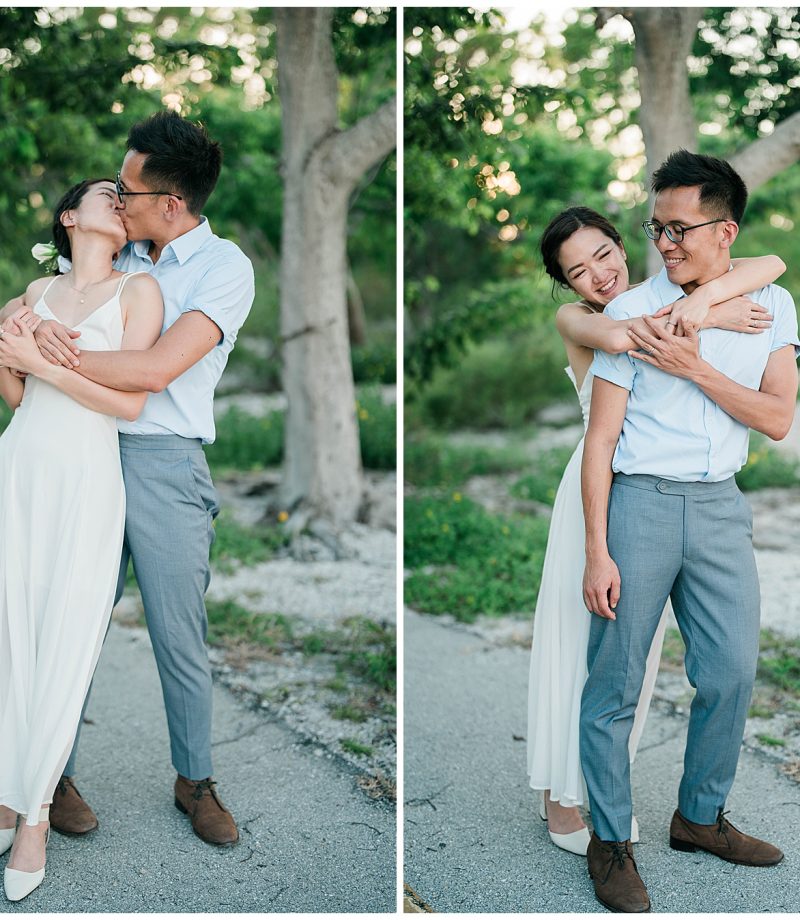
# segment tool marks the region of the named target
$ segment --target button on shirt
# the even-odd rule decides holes
[[[141,241],[127,244],[114,265],[120,270],[127,272],[147,271],[159,282],[164,302],[163,334],[184,313],[198,309],[218,326],[222,334],[220,341],[212,350],[159,393],[150,394],[138,419],[133,422],[118,420],[120,432],[136,434],[175,434],[188,438],[199,438],[205,443],[212,443],[215,437],[213,394],[235,343],[238,331],[249,313],[254,297],[254,275],[251,262],[236,245],[213,234],[207,220],[202,218],[198,226],[172,241],[165,247],[155,264],[149,256],[150,241]]]
[[[612,470],[628,474],[649,474],[676,481],[722,481],[735,473],[747,462],[749,430],[707,397],[695,383],[669,374],[645,362],[634,359],[624,353],[615,355],[597,351],[590,369],[594,375],[629,390],[625,419],[612,462]],[[773,351],[790,344],[799,352],[797,316],[792,298],[787,291],[773,284],[747,295],[774,316],[771,328],[757,335],[710,329],[699,331],[701,358],[733,381],[758,391],[768,359]],[[665,268],[659,274],[616,298],[607,306],[605,313],[616,321],[653,313],[684,296],[683,289],[668,280]]]

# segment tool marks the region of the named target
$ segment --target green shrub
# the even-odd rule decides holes
[[[498,474],[521,469],[529,465],[530,459],[521,449],[512,447],[502,449],[477,446],[454,446],[428,432],[411,434],[407,432],[405,441],[404,474],[406,481],[418,486],[459,485],[472,476]]]
[[[737,484],[742,491],[751,491],[771,487],[792,487],[800,485],[800,460],[787,456],[771,446],[766,437],[754,432],[751,436],[750,448],[746,465],[736,476]]]
[[[358,417],[362,459],[363,464],[367,469],[386,470],[396,469],[396,405],[384,403],[379,392],[375,389],[364,388],[359,392],[356,405]]]
[[[554,328],[542,330],[520,332],[510,339],[490,340],[472,348],[456,368],[437,370],[430,383],[417,390],[409,391],[414,403],[412,412],[419,422],[436,430],[506,428],[515,428],[533,419],[538,411],[558,399],[574,398],[574,389],[563,369],[566,363],[560,338]]]
[[[532,516],[501,517],[490,514],[479,505],[455,492],[449,497],[410,498],[405,505],[405,565],[416,569],[405,583],[405,595],[409,605],[430,613],[450,613],[461,621],[473,621],[478,614],[500,615],[534,608],[540,580],[549,524],[547,520]]]
[[[354,380],[357,384],[372,383],[387,384],[391,385],[397,383],[396,341],[377,342],[360,346],[352,346],[351,357]]]
[[[284,414],[280,411],[274,411],[263,417],[256,417],[233,406],[216,423],[217,432],[215,443],[204,448],[210,466],[216,469],[231,468],[242,470],[252,470],[280,464],[283,452]]]
[[[280,465],[283,458],[284,412],[276,410],[263,417],[254,416],[234,406],[229,409],[217,423],[217,436],[214,443],[205,447],[206,455],[210,466],[216,470],[224,469],[253,470]],[[377,388],[364,388],[358,395],[356,407],[357,411],[363,464],[370,469],[390,470],[396,467],[396,406],[383,403]]]
[[[565,468],[574,451],[574,448],[564,447],[539,455],[531,465],[534,470],[516,482],[511,489],[511,494],[518,498],[540,502],[552,505]]]
[[[263,525],[256,527],[245,527],[237,523],[227,509],[223,508],[214,523],[215,537],[210,556],[212,564],[221,572],[230,572],[237,564],[250,566],[272,558],[276,550],[285,545],[289,541],[281,526],[269,527]]]

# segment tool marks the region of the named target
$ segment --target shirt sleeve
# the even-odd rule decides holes
[[[626,353],[618,354],[611,354],[595,349],[594,358],[589,371],[595,376],[613,383],[630,391],[633,386],[633,382],[636,375],[636,368],[633,360]]]
[[[775,351],[790,344],[794,346],[796,358],[800,355],[800,342],[798,338],[798,323],[796,309],[791,295],[784,289],[776,286],[772,291],[773,295],[771,307],[774,318],[772,327],[773,337],[770,352]]]
[[[236,335],[248,314],[254,299],[254,275],[251,262],[242,253],[242,257],[212,265],[198,282],[187,301],[182,307],[181,314],[197,310],[203,313],[217,325],[222,333],[219,345],[227,338],[232,338],[235,342]]]

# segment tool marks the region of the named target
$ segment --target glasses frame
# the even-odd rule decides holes
[[[666,233],[668,239],[674,243],[679,243],[683,241],[685,235],[688,231],[719,222],[726,222],[730,219],[724,218],[720,218],[686,227],[680,227],[680,236],[676,238],[671,229],[669,224],[661,226],[654,221],[650,220],[642,222],[642,226],[647,237],[656,243],[660,238],[662,233]],[[654,228],[658,228],[657,235],[653,236]]]
[[[144,195],[169,195],[183,201],[183,196],[167,191],[157,191],[135,192],[123,190],[121,183],[121,172],[118,171],[115,178],[116,193],[121,202],[124,202],[124,197]]]

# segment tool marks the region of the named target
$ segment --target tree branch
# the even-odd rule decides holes
[[[332,136],[324,145],[323,159],[325,173],[335,177],[339,186],[346,185],[351,189],[367,169],[389,153],[396,145],[396,122],[397,106],[396,97],[394,96],[372,113],[362,118],[354,125],[346,131]]]
[[[750,190],[753,190],[796,162],[800,159],[800,112],[792,115],[779,123],[772,134],[756,140],[729,158],[731,164],[742,177]]]

